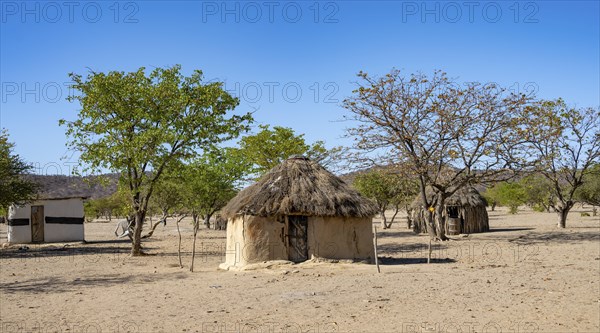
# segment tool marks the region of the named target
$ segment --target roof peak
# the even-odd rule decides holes
[[[308,161],[311,160],[307,157],[301,154],[294,154],[287,158],[287,160],[303,160]]]
[[[256,182],[239,192],[222,210],[222,216],[232,217],[238,214],[246,214],[258,216],[300,215],[317,216],[372,217],[377,213],[377,208],[373,202],[363,197],[338,177],[328,171],[316,162],[310,161],[307,157],[295,155],[270,170]]]

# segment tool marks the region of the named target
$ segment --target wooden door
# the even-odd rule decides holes
[[[295,262],[300,262],[308,260],[308,241],[307,237],[308,217],[306,216],[288,216],[288,234],[289,256],[289,260]]]
[[[31,222],[32,242],[44,242],[44,206],[31,206]]]

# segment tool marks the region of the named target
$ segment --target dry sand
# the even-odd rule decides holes
[[[381,274],[377,273],[374,265],[354,264],[308,263],[297,265],[275,265],[270,268],[239,272],[218,271],[217,266],[224,259],[225,231],[201,230],[197,247],[196,272],[190,273],[191,228],[187,222],[182,222],[185,269],[177,266],[177,235],[174,223],[159,227],[153,237],[143,244],[152,257],[128,257],[129,242],[115,240],[113,234],[114,223],[89,223],[85,225],[87,243],[32,245],[24,252],[17,246],[4,247],[0,253],[0,332],[333,332],[600,332],[600,217],[581,217],[579,207],[571,213],[565,230],[555,229],[556,214],[523,211],[516,215],[508,215],[504,209],[490,213],[492,232],[453,237],[451,241],[434,244],[434,264],[425,264],[428,237],[415,235],[405,227],[404,220],[379,234],[379,256],[381,260]],[[0,243],[6,242],[6,225],[0,225]]]

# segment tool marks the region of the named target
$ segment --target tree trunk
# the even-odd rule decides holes
[[[434,239],[436,238],[435,222],[434,217],[433,211],[427,207],[425,212],[427,220],[426,227],[427,227],[427,231],[430,237]]]
[[[132,245],[131,256],[138,256],[143,255],[141,244],[141,236],[143,228],[143,225],[145,217],[145,213],[143,211],[139,211],[135,213],[135,220],[134,231],[132,241]]]
[[[412,209],[410,208],[406,208],[407,218],[407,228],[410,229],[412,228],[412,217],[411,219]]]
[[[561,228],[566,228],[566,222],[569,211],[571,207],[563,207],[558,210],[558,227]]]
[[[198,226],[196,223],[194,226],[193,237],[193,241],[192,256],[191,260],[190,271],[193,272],[194,266],[195,255],[195,251],[197,235]]]
[[[178,254],[179,264],[180,268],[183,268],[181,253],[181,241],[182,239],[179,225],[180,221],[186,216],[179,218],[178,218],[176,222],[176,224],[178,235]]]
[[[396,204],[394,213],[389,221],[389,223],[387,223],[387,228],[391,228],[393,222],[397,215],[399,211],[399,206],[397,205]]]
[[[574,202],[570,201],[560,201],[558,207],[554,207],[558,215],[558,225],[556,225],[560,228],[565,228],[566,226],[566,222],[568,214],[570,210],[575,204]]]
[[[199,230],[199,223],[195,222],[197,223],[194,223],[193,244],[192,252],[192,256],[190,268],[190,271],[193,272],[195,256],[196,243],[198,228]],[[207,213],[205,220],[205,224],[206,226],[209,222],[211,215],[208,215]]]
[[[443,200],[440,199],[442,198],[438,198],[438,202],[436,205],[435,210],[436,214],[435,215],[435,219],[436,235],[438,239],[444,241],[448,240],[448,239],[445,234],[445,218],[443,212],[444,214],[444,204]]]
[[[432,237],[429,238],[428,249],[427,264],[429,264],[431,263],[432,251]]]
[[[434,223],[433,218],[433,213],[430,209],[430,204],[427,199],[426,190],[426,184],[423,176],[419,175],[420,193],[424,208],[426,210],[427,218],[427,230],[430,237],[429,241],[428,252],[427,263],[429,264],[431,261],[432,244],[431,246],[432,239],[435,237]]]
[[[597,208],[596,206],[592,206],[593,208],[592,212],[593,216],[597,216]]]
[[[389,228],[387,222],[387,220],[385,214],[385,209],[381,210],[380,211],[380,215],[382,219],[381,223],[382,229],[387,229]]]
[[[192,221],[194,226],[196,226],[198,222],[198,217],[199,217],[197,213],[192,213]]]
[[[491,207],[491,211],[495,211],[496,205],[497,205],[496,201],[493,201]]]
[[[210,229],[211,228],[210,221],[210,216],[209,216],[206,218],[205,219],[204,223],[207,229]]]
[[[163,214],[163,216],[156,224],[152,225],[152,219],[150,219],[150,225],[151,227],[150,232],[149,232],[141,238],[145,239],[151,237],[153,234],[158,225],[162,223],[166,224],[167,216],[168,215]]]
[[[429,236],[427,263],[428,264],[432,263],[431,262],[432,248],[432,241],[436,236],[433,213],[429,208],[426,212],[427,216],[427,228]]]

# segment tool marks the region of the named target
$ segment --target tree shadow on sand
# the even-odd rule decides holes
[[[422,264],[427,264],[427,257],[411,258],[405,258],[383,257],[379,257],[379,265],[399,265]],[[432,258],[431,261],[432,264],[439,264],[452,263],[456,262],[456,260],[449,258],[437,259],[439,258]]]
[[[65,257],[88,256],[92,255],[113,256],[123,257],[129,255],[131,248],[129,239],[124,241],[119,240],[113,241],[97,241],[81,243],[55,244],[23,244],[0,250],[0,259],[13,259],[48,258],[49,261],[56,257]],[[157,248],[143,245],[143,251],[149,251]]]
[[[592,232],[569,232],[555,231],[557,232],[537,233],[529,233],[508,241],[520,245],[546,243],[557,243],[561,244],[574,242],[576,243],[589,241],[596,242],[600,242],[600,233],[596,231]]]
[[[417,235],[411,230],[407,229],[404,231],[378,231],[377,233],[377,237],[380,238],[397,238],[408,237],[412,237]]]
[[[507,232],[522,231],[527,231],[536,229],[534,228],[529,228],[525,227],[521,228],[517,227],[518,228],[490,228],[490,230],[486,232],[489,232],[487,233],[500,232]]]
[[[389,254],[405,254],[424,253],[426,256],[428,249],[428,243],[387,243],[385,244],[380,244],[376,247],[378,248],[378,253]],[[438,242],[432,244],[432,251],[438,251],[442,250],[447,249],[447,246]]]
[[[108,287],[116,285],[124,285],[130,283],[151,283],[162,280],[168,280],[183,279],[187,276],[182,273],[171,273],[167,274],[156,274],[134,275],[121,276],[116,274],[104,275],[89,277],[75,278],[63,277],[33,278],[31,279],[0,284],[0,291],[7,293],[55,293],[70,292],[79,290],[83,287]]]
[[[378,252],[380,256],[380,264],[387,265],[395,265],[418,264],[425,263],[427,262],[428,248],[428,244],[420,243],[401,244],[397,243],[391,243],[387,244],[378,245]],[[442,254],[446,253],[447,246],[439,243],[432,244],[432,263],[451,263],[456,261],[450,258],[436,258]]]

